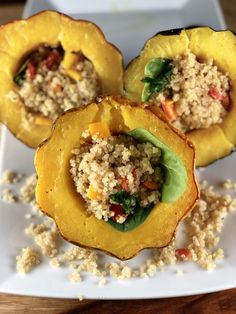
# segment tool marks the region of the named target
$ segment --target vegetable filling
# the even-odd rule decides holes
[[[100,85],[98,77],[92,63],[80,52],[64,52],[62,47],[54,48],[42,45],[27,58],[14,77],[14,81],[19,87],[18,94],[23,101],[26,108],[29,113],[39,115],[54,120],[62,113],[66,110],[75,107],[86,104],[99,94],[100,90]]]
[[[144,85],[142,96],[142,100],[154,102],[161,108],[168,119],[175,127],[185,132],[201,128],[207,128],[213,124],[221,123],[230,108],[230,101],[229,97],[230,81],[227,73],[223,74],[214,63],[213,59],[203,60],[198,60],[196,56],[188,50],[182,55],[178,55],[173,59],[155,58],[150,60],[145,67],[145,76],[142,81]]]
[[[132,130],[125,134],[115,135],[111,135],[110,131],[107,124],[103,122],[90,123],[88,130],[83,132],[79,146],[74,148],[72,152],[73,156],[70,160],[70,170],[77,192],[80,193],[86,202],[86,207],[88,211],[94,214],[96,218],[105,220],[118,230],[124,232],[132,230],[145,221],[153,207],[159,202],[171,203],[177,200],[186,190],[187,178],[186,170],[178,156],[156,137],[146,129],[138,128]]]
[[[111,135],[105,126],[108,131],[104,133],[104,128],[103,123],[99,130],[93,127],[96,123],[91,125],[88,131],[83,132],[84,143],[72,151],[73,155],[70,161],[71,168],[70,171],[78,193],[80,193],[86,202],[87,210],[95,215],[99,219],[109,220],[116,223],[122,224],[133,216],[137,220],[136,215],[142,216],[148,215],[151,208],[160,201],[160,191],[163,181],[163,176],[159,161],[161,154],[161,150],[150,143],[140,143],[130,136],[125,134],[119,135]]]

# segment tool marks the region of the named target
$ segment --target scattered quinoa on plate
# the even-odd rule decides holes
[[[226,217],[236,210],[236,199],[227,194],[221,194],[216,191],[213,186],[208,185],[206,181],[201,184],[201,196],[199,201],[189,216],[183,221],[186,231],[186,237],[185,246],[179,246],[178,242],[178,237],[174,240],[165,248],[150,250],[150,256],[144,261],[135,266],[130,266],[128,262],[122,262],[114,260],[110,261],[104,261],[102,254],[98,253],[94,250],[81,248],[77,246],[70,244],[65,247],[66,242],[62,241],[60,235],[57,231],[53,220],[47,217],[38,216],[39,222],[30,222],[28,226],[25,230],[25,234],[32,240],[31,246],[23,248],[21,252],[16,258],[16,262],[17,271],[23,273],[27,273],[31,271],[41,263],[48,263],[53,267],[67,267],[72,269],[69,276],[69,280],[74,283],[84,281],[84,273],[89,273],[98,278],[98,286],[108,284],[107,280],[111,277],[119,280],[123,280],[135,277],[138,278],[149,278],[155,275],[159,271],[164,271],[167,265],[180,265],[184,262],[193,262],[197,264],[202,268],[209,271],[214,269],[217,265],[217,261],[224,258],[224,249],[218,246]],[[184,276],[184,272],[177,267],[175,274]],[[32,211],[33,215],[31,221],[35,219],[35,209],[31,200]],[[41,256],[45,257],[41,262]],[[227,183],[226,179],[222,184]],[[28,180],[32,178],[31,175]]]
[[[29,247],[25,247],[27,248],[23,248],[21,252],[21,255],[17,256],[16,257],[16,268],[18,272],[24,274],[29,272],[41,262],[40,259],[40,255],[38,251],[33,248]]]

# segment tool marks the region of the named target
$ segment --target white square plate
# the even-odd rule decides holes
[[[157,272],[152,279],[131,279],[123,281],[118,281],[110,278],[105,286],[98,286],[97,279],[88,274],[83,282],[73,284],[68,280],[69,270],[65,268],[54,269],[45,262],[30,273],[23,277],[15,272],[15,256],[19,253],[21,248],[31,244],[30,240],[24,235],[23,230],[29,222],[24,218],[28,206],[20,204],[8,204],[0,203],[0,255],[1,259],[0,278],[0,292],[4,292],[25,295],[74,298],[79,295],[93,299],[126,299],[157,298],[189,295],[216,291],[236,287],[236,258],[235,235],[236,215],[232,214],[226,223],[219,246],[225,249],[226,256],[224,260],[218,263],[218,267],[213,272],[206,272],[194,264],[189,262],[178,264],[177,266],[167,267],[165,272]],[[73,0],[67,1],[57,0],[45,1],[29,0],[24,11],[24,17],[43,9],[52,8],[74,16],[91,20],[97,23],[104,31],[108,39],[119,47],[124,54],[126,63],[138,54],[145,40],[161,30],[192,25],[208,25],[218,30],[224,27],[223,18],[216,1],[195,0],[158,1],[146,0],[144,6],[144,1],[133,0],[113,1],[105,0],[82,1]],[[30,175],[34,172],[33,159],[34,151],[27,148],[13,137],[7,130],[3,127],[0,155],[0,174],[6,169],[16,170]],[[199,171],[200,179],[207,179],[212,185],[227,178],[236,181],[236,152],[208,167]],[[149,253],[145,251],[127,263],[130,265],[138,265]],[[183,276],[175,276],[176,268],[183,270]],[[104,259],[112,260],[112,258],[104,256]],[[180,239],[181,233],[180,229],[178,236]],[[16,185],[16,189],[20,187]]]

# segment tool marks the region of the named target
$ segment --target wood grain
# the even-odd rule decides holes
[[[82,313],[86,314],[99,313],[105,314],[108,313],[121,314],[125,313],[134,314],[164,313],[185,314],[221,314],[228,313],[226,314],[236,313],[236,289],[231,289],[231,290],[202,295],[187,297],[147,300],[112,301],[83,301],[63,299],[36,298],[34,297],[23,297],[0,294],[0,314],[17,313],[21,314],[26,313],[34,314],[39,313],[49,314],[70,313]]]
[[[20,18],[22,14],[23,8],[24,3],[15,3],[11,5],[5,3],[3,4],[2,5],[0,1],[0,24],[4,24],[10,21]]]
[[[120,301],[85,301],[62,299],[39,298],[31,297],[25,297],[6,294],[0,294],[0,314],[23,314],[27,313],[34,314],[48,314],[77,313],[86,314],[97,313],[95,314],[117,313],[121,314],[125,313],[134,314],[170,313],[179,314],[218,314],[223,313],[231,314],[236,313],[236,289],[232,289],[215,293],[186,297],[150,300]],[[0,0],[0,23],[3,24],[11,20],[17,19],[21,16],[23,8],[23,4],[22,0],[14,1],[4,0]],[[228,27],[236,32],[236,1],[228,0],[220,0]]]
[[[220,0],[221,7],[222,7],[226,22],[227,26],[227,28],[235,32],[236,32],[236,1],[234,0]]]

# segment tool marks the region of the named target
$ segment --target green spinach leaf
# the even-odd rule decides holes
[[[151,209],[153,208],[153,204],[149,206],[144,208],[140,206],[139,205],[135,207],[133,214],[132,214],[126,219],[124,223],[121,224],[113,221],[112,219],[109,219],[108,222],[111,226],[118,230],[122,232],[125,232],[130,231],[134,229],[144,222],[150,213]]]
[[[145,77],[140,81],[144,83],[144,87],[142,93],[142,101],[147,101],[153,93],[158,93],[162,91],[169,85],[174,66],[171,59],[161,58],[154,58],[149,61],[145,67],[144,71]]]
[[[144,128],[138,128],[128,132],[127,134],[133,137],[138,141],[142,143],[146,142],[150,142],[161,150],[161,154],[160,163],[162,165],[164,172],[164,182],[161,189],[161,202],[170,203],[175,201],[183,194],[186,189],[187,181],[187,175],[186,170],[182,162],[176,154],[167,146],[163,143],[155,136]]]
[[[111,198],[112,202],[119,204],[123,207],[125,214],[129,214],[133,213],[134,210],[136,205],[137,205],[137,201],[138,199],[136,194],[130,194],[126,191],[125,190],[121,190],[114,194],[110,195],[110,200]]]
[[[30,61],[35,65],[36,65],[41,61],[42,61],[44,55],[42,55],[37,51],[32,53],[26,58],[26,59],[20,67],[15,75],[13,79],[16,84],[20,86],[23,84],[26,79],[26,72],[28,64]],[[47,50],[46,50],[47,52],[49,51]]]
[[[13,79],[16,84],[20,86],[22,85],[26,78],[26,72],[28,61],[29,60],[26,60],[19,69],[15,75]]]

